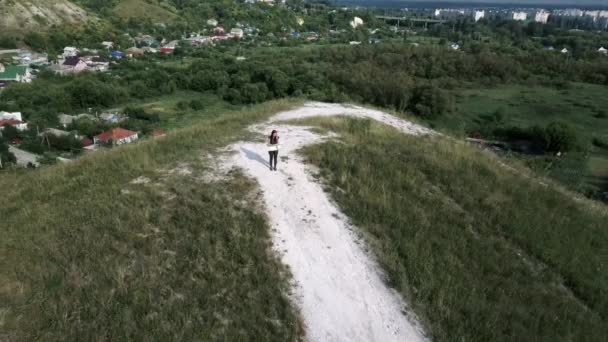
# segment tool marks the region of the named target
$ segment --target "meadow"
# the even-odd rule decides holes
[[[423,138],[403,135],[390,128],[374,123],[340,119],[319,119],[305,122],[341,134],[340,140],[306,148],[304,152],[310,162],[319,168],[319,177],[338,204],[360,229],[384,270],[388,273],[390,283],[408,300],[423,319],[434,341],[604,341],[608,335],[608,278],[606,273],[608,237],[605,226],[608,215],[606,207],[563,190],[549,180],[537,178],[518,162],[509,162],[509,167],[495,155],[445,137]]]
[[[509,85],[485,88],[473,87],[455,92],[455,98],[453,111],[433,121],[432,125],[436,128],[459,136],[474,134],[488,127],[513,127],[528,128],[536,125],[543,127],[552,122],[565,122],[577,132],[579,145],[577,149],[557,159],[544,156],[530,156],[518,155],[517,158],[526,160],[528,165],[540,173],[559,180],[571,188],[586,193],[596,191],[608,191],[608,149],[592,145],[593,138],[608,139],[608,99],[606,95],[608,87],[584,83],[574,83],[562,89],[544,86]],[[501,113],[498,121],[494,113]],[[493,139],[492,135],[483,138]]]
[[[217,148],[246,135],[244,127],[275,112],[292,106],[294,102],[278,101],[239,110],[225,111],[220,118],[211,117],[160,138],[89,155],[71,163],[52,166],[33,172],[14,171],[4,172],[0,178],[0,233],[0,339],[57,341],[72,340],[254,340],[282,341],[299,339],[303,331],[299,315],[289,300],[288,272],[270,250],[271,245],[265,216],[257,204],[257,186],[237,172],[223,179],[213,179],[212,161],[206,157]]]

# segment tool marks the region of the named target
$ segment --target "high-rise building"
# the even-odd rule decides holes
[[[542,10],[539,10],[535,15],[535,22],[546,24],[548,21],[548,20],[550,13],[546,11]]]
[[[474,19],[476,23],[478,21],[485,17],[485,11],[481,10],[482,11],[475,11],[474,14]]]
[[[512,19],[514,20],[521,21],[525,21],[527,18],[527,13],[525,12],[513,12],[512,15]]]

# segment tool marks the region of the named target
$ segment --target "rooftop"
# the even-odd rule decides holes
[[[137,134],[137,132],[131,131],[118,127],[111,130],[95,136],[96,139],[104,142],[108,142],[109,140],[116,141],[132,136]]]

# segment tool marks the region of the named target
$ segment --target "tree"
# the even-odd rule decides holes
[[[558,122],[552,122],[544,129],[543,136],[544,143],[546,151],[555,152],[566,152],[575,148],[578,142],[578,138],[575,130],[570,126],[564,123]]]
[[[11,153],[5,139],[1,136],[0,137],[0,168],[4,168],[10,164],[12,164],[16,163],[16,158],[13,153]]]
[[[414,88],[413,94],[410,100],[409,109],[418,115],[430,119],[436,118],[449,108],[449,99],[445,91],[433,86],[421,86]]]

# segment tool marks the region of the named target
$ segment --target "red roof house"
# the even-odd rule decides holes
[[[136,141],[138,138],[138,133],[133,131],[128,130],[118,127],[100,134],[94,137],[94,144],[108,144],[119,145]]]
[[[17,130],[22,131],[26,130],[28,125],[24,122],[20,120],[14,119],[10,118],[12,119],[0,119],[0,130],[2,130],[5,125],[14,126]]]

